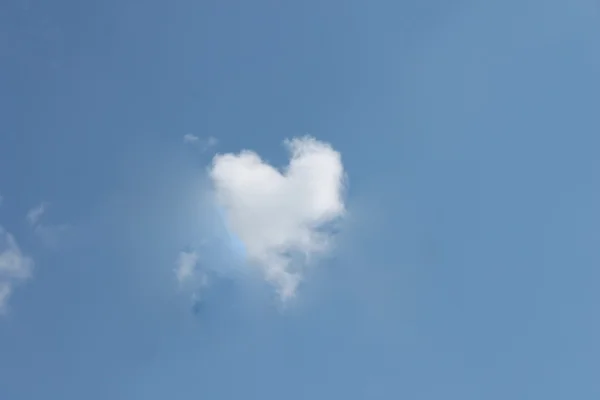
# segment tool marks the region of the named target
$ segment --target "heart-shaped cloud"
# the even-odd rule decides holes
[[[343,199],[344,179],[345,175],[340,153],[336,151],[328,144],[307,136],[284,141],[290,153],[290,161],[286,168],[279,170],[265,162],[254,152],[245,150],[237,154],[220,154],[215,156],[209,173],[212,181],[218,206],[224,210],[228,228],[242,241],[249,263],[260,268],[265,278],[275,286],[283,301],[294,296],[302,276],[302,270],[307,256],[327,251],[332,234],[325,229],[327,225],[343,216],[345,212]]]

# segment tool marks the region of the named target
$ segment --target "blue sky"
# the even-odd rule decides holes
[[[0,399],[280,399],[593,399],[599,397],[600,277],[600,112],[600,6],[593,0],[448,1],[174,1],[170,2],[6,0],[0,3],[0,242],[2,254],[18,255],[32,273],[20,275],[0,264],[1,280],[13,289],[0,322]],[[266,249],[253,242],[251,247],[230,244],[230,233],[206,201],[213,155],[251,150],[277,168],[290,161],[283,141],[308,134],[341,155],[346,180],[343,214],[333,248],[305,269],[293,301],[283,307],[277,295],[278,281],[265,281],[266,264],[249,266],[240,261],[240,249]],[[210,277],[184,289],[178,284],[174,270],[181,253],[197,252],[198,267]],[[185,134],[197,136],[198,142],[184,142]],[[29,213],[43,204],[43,213]]]

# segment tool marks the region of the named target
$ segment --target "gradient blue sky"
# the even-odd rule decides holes
[[[0,318],[0,399],[455,399],[600,399],[600,156],[600,4],[592,0],[422,1],[149,1],[3,0],[0,7],[0,221],[35,261],[33,278],[15,288],[8,314]],[[349,217],[335,254],[313,270],[293,308],[280,312],[266,286],[247,290],[234,280],[221,279],[211,287],[200,310],[191,314],[189,298],[178,291],[172,270],[178,252],[195,243],[209,228],[197,201],[204,171],[213,153],[183,144],[185,133],[218,138],[217,152],[253,149],[274,164],[284,165],[287,156],[280,143],[286,138],[309,133],[340,150],[349,178]],[[26,223],[27,211],[45,201],[44,236]]]

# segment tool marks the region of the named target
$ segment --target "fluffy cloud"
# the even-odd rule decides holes
[[[224,210],[228,227],[243,243],[249,263],[259,268],[267,281],[274,285],[283,301],[293,297],[302,278],[302,272],[310,255],[323,253],[329,248],[331,236],[326,227],[344,215],[345,209],[343,199],[344,179],[345,175],[340,153],[336,151],[328,144],[307,136],[284,141],[290,153],[290,162],[282,171],[263,161],[255,152],[245,150],[237,154],[215,155],[209,174],[212,181],[218,206]]]
[[[32,259],[22,253],[16,241],[12,235],[0,227],[0,313],[4,313],[7,308],[7,303],[11,293],[13,286],[31,277],[33,265]]]

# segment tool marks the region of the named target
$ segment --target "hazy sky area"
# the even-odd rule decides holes
[[[600,399],[600,3],[594,0],[408,1],[258,1],[0,0],[0,400],[328,399],[493,400]]]

